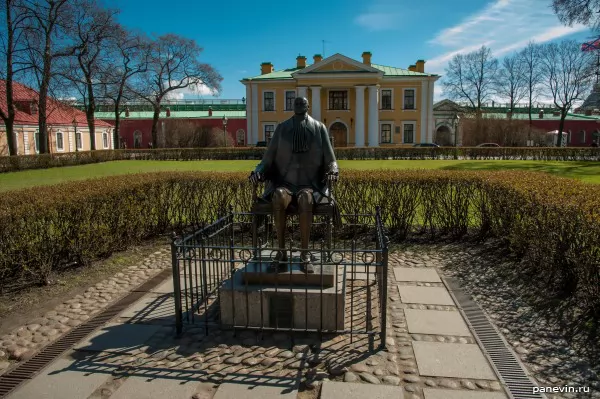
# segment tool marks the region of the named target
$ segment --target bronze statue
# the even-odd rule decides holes
[[[303,272],[314,273],[308,248],[313,215],[313,205],[332,195],[329,191],[330,183],[338,180],[339,170],[326,127],[321,123],[308,115],[309,104],[307,99],[299,97],[294,102],[294,116],[278,125],[261,162],[249,176],[250,183],[256,184],[260,181],[268,181],[263,198],[272,201],[273,218],[277,237],[278,251],[275,258],[273,268],[277,270],[284,270],[287,259],[285,244],[286,210],[292,202],[298,205],[301,242],[301,257]]]

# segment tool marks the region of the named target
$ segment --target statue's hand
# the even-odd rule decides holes
[[[260,182],[264,180],[262,174],[258,172],[253,171],[248,178],[251,184],[256,185]]]
[[[339,178],[339,172],[327,172],[326,174],[325,181],[330,184],[333,183],[337,182]]]

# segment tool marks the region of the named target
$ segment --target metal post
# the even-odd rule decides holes
[[[179,265],[177,257],[177,247],[176,243],[177,237],[175,233],[173,234],[171,245],[172,259],[172,266],[173,278],[174,292],[175,314],[175,318],[176,330],[177,336],[181,335],[182,331],[181,289],[180,284],[179,276],[180,274]]]

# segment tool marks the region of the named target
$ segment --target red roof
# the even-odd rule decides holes
[[[48,125],[65,125],[72,126],[75,119],[78,126],[87,126],[86,114],[82,111],[78,110],[52,98],[48,97],[47,106],[47,121]],[[30,103],[37,103],[39,98],[38,92],[20,83],[13,82],[13,94],[15,102]],[[17,109],[15,116],[15,124],[22,125],[38,125],[38,115],[33,115],[26,111]],[[6,80],[0,80],[0,109],[7,110],[6,93]],[[113,127],[110,123],[97,119],[95,127]],[[4,123],[0,118],[0,124]]]

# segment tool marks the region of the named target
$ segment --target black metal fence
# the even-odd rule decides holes
[[[355,335],[368,335],[370,339],[379,337],[379,347],[385,347],[386,326],[388,243],[378,209],[375,214],[342,215],[342,228],[333,228],[332,240],[328,240],[328,220],[315,215],[311,235],[310,253],[315,272],[309,275],[300,269],[299,230],[297,216],[288,219],[286,247],[287,260],[284,271],[272,272],[269,268],[277,250],[275,236],[269,215],[257,233],[258,245],[252,246],[252,223],[254,215],[246,213],[230,213],[208,226],[187,236],[175,238],[172,243],[173,278],[177,334],[181,333],[185,326],[203,326],[207,334],[211,328],[241,329],[290,332],[293,336],[300,332],[321,334],[348,334],[351,341]]]

